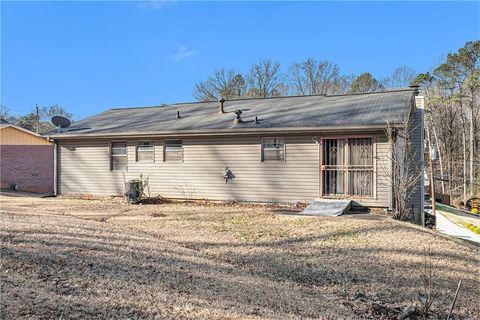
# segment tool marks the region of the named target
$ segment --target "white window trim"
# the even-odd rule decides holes
[[[178,163],[183,163],[184,161],[184,151],[183,144],[184,146],[183,140],[175,140],[171,139],[173,140],[165,140],[163,146],[163,162]],[[179,148],[181,153],[181,159],[178,161],[174,161],[170,160],[168,161],[166,160],[167,146],[167,141],[181,141],[181,146],[176,148]],[[175,148],[174,146],[173,148]]]
[[[128,171],[128,142],[124,140],[113,140],[115,141],[110,141],[109,150],[109,159],[110,171],[113,172],[117,172]],[[113,170],[113,157],[126,157],[127,161],[125,170]],[[125,143],[125,147],[126,153],[123,155],[114,155],[112,151],[114,149],[121,149],[118,147],[113,148],[113,143]]]
[[[260,158],[261,162],[268,162],[277,163],[286,162],[287,155],[286,152],[286,138],[284,137],[263,137],[261,138],[260,153]],[[264,141],[267,139],[283,139],[283,160],[264,160],[264,149],[265,151],[264,145]],[[275,150],[277,150],[276,147]]]

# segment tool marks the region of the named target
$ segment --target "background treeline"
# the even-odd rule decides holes
[[[25,115],[15,116],[7,106],[1,105],[0,108],[0,119],[4,120],[11,124],[14,124],[20,127],[39,133],[45,133],[51,130],[55,129],[55,127],[51,122],[51,117],[58,115],[66,117],[71,119],[73,115],[72,113],[68,112],[66,108],[58,105],[42,106],[38,106],[34,107],[32,111]]]
[[[389,77],[382,79],[375,79],[371,73],[365,72],[357,76],[342,74],[338,66],[333,62],[325,60],[319,60],[308,58],[289,66],[284,70],[279,62],[267,59],[262,59],[256,63],[252,64],[247,72],[243,73],[237,70],[222,68],[214,71],[207,79],[198,81],[195,85],[193,96],[200,101],[215,101],[223,97],[224,99],[257,98],[293,95],[312,95],[374,92],[389,89],[399,88],[408,86],[418,74],[412,68],[405,66],[396,68]]]
[[[429,72],[418,75],[414,83],[420,85],[420,89],[426,99],[426,145],[432,147],[432,156],[434,160],[434,172],[435,186],[437,191],[461,198],[465,198],[469,194],[479,194],[480,190],[479,183],[479,143],[480,77],[480,41],[468,42],[456,52],[448,54],[444,60]]]

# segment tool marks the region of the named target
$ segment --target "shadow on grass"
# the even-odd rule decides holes
[[[394,248],[362,247],[346,243],[336,248],[322,243],[334,239],[378,232],[393,233],[403,227],[395,224],[357,228],[353,230],[334,230],[318,235],[252,243],[166,241],[149,233],[110,225],[61,217],[45,216],[35,217],[27,215],[16,217],[1,227],[2,243],[1,255],[4,268],[11,273],[1,273],[2,289],[6,296],[1,305],[6,319],[11,312],[13,318],[21,317],[20,309],[27,315],[37,315],[43,311],[45,317],[79,318],[132,317],[146,318],[179,316],[179,308],[198,310],[183,314],[186,319],[199,317],[205,308],[220,315],[233,314],[280,318],[328,316],[328,308],[335,315],[339,312],[345,317],[352,316],[346,306],[324,299],[322,293],[331,292],[340,295],[375,287],[379,294],[398,302],[411,301],[420,289],[416,273],[422,266],[423,248]],[[434,258],[454,260],[458,267],[455,271],[446,266],[445,271],[468,272],[466,264],[475,266],[479,261],[463,255],[434,251]],[[450,286],[459,280],[442,272],[437,282],[445,286]]]

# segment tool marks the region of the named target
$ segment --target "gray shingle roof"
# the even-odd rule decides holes
[[[180,103],[154,107],[122,108],[111,109],[104,112],[77,122],[60,134],[52,132],[53,136],[62,136],[88,134],[90,135],[158,133],[192,133],[197,132],[228,131],[264,129],[294,129],[303,128],[320,129],[324,127],[364,127],[385,125],[387,121],[391,123],[403,123],[412,108],[413,90],[407,89],[377,93],[328,96],[311,96],[232,100],[224,102],[225,114],[219,114],[219,102]],[[234,117],[233,110],[242,110],[243,123],[237,125],[233,123]],[[181,119],[175,118],[179,110]],[[254,120],[256,116],[259,120],[258,125]]]

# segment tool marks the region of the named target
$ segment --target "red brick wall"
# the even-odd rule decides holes
[[[19,190],[40,193],[53,193],[54,181],[54,145],[0,145],[0,183],[2,188],[9,189],[14,182],[18,185]]]

